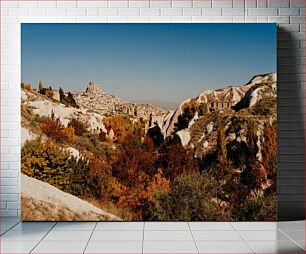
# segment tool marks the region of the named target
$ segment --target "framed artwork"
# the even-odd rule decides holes
[[[277,146],[276,141],[277,101],[276,48],[276,24],[148,23],[46,24],[33,24],[23,23],[22,27],[21,48],[22,59],[21,64],[21,218],[25,221],[275,221],[277,216],[276,207]]]

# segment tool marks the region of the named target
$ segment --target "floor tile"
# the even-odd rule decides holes
[[[267,222],[231,222],[231,223],[236,230],[262,230],[260,231],[269,230],[275,230],[275,228],[271,223]]]
[[[197,245],[200,253],[253,253],[252,249],[243,241],[239,241],[241,242],[197,242]]]
[[[48,232],[32,231],[10,231],[1,236],[1,241],[5,242],[29,242],[40,241],[47,233]]]
[[[195,243],[193,241],[177,242],[178,241],[172,242],[146,242],[145,240],[143,247],[143,253],[151,253],[149,254],[156,253],[187,253],[189,254],[198,253],[197,250]]]
[[[297,245],[295,244],[291,241],[267,241],[259,242],[261,241],[254,242],[250,241],[252,242],[248,242],[253,249],[254,249],[256,253],[284,253],[289,254],[300,253],[304,253],[304,250]]]
[[[87,247],[85,253],[136,253],[142,253],[142,243],[141,241],[139,242],[89,242]]]
[[[53,230],[49,232],[43,240],[43,241],[50,242],[48,241],[60,242],[64,241],[73,242],[84,241],[88,241],[92,232],[93,231],[53,231]]]
[[[1,223],[0,227],[1,231],[1,234],[9,230],[15,226],[19,224],[19,222],[3,222],[5,223]]]
[[[72,231],[77,230],[75,231],[81,230],[79,231],[83,230],[88,231],[93,230],[96,224],[96,222],[58,222],[54,227],[52,230],[53,231]]]
[[[94,231],[90,240],[91,241],[98,241],[96,242],[103,241],[142,241],[143,239],[143,231]]]
[[[162,230],[164,231],[145,231],[144,234],[144,240],[147,241],[170,241],[168,242],[175,241],[193,241],[192,235],[190,231],[168,231]]]
[[[258,231],[239,231],[239,232],[244,239],[244,240],[249,241],[277,241],[288,240],[288,236],[287,238],[284,234],[277,230],[269,231],[262,231],[256,230]]]
[[[193,236],[196,242],[197,241],[241,241],[243,240],[240,236],[236,231],[192,231]]]
[[[203,231],[210,230],[229,231],[233,231],[235,230],[231,224],[229,223],[231,222],[189,222],[189,223],[191,230],[205,230]]]
[[[56,224],[53,222],[21,222],[23,223],[19,223],[10,230],[17,231],[48,231]]]
[[[138,230],[142,231],[144,226],[144,222],[98,222],[97,226],[96,226],[95,230],[110,230],[108,231],[115,230],[121,231],[124,230],[132,231],[134,230]]]
[[[1,242],[1,249],[0,253],[28,253],[36,246],[37,242],[36,241],[34,242]]]
[[[187,230],[189,231],[190,229],[187,222],[145,222],[145,230]]]
[[[293,230],[291,231],[282,231],[285,235],[289,236],[291,239],[292,240],[299,244],[302,248],[305,248],[305,231],[301,231]]]
[[[284,222],[278,222],[276,223],[276,227],[282,230],[304,230],[305,232],[305,221],[288,221]]]
[[[61,242],[46,242],[42,241],[44,242],[40,242],[36,248],[34,249],[32,253],[83,253],[84,250],[86,246],[87,242],[67,242],[69,241]]]

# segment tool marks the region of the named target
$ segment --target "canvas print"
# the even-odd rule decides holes
[[[102,24],[22,24],[21,51],[22,57],[21,72],[21,218],[25,221],[276,221],[276,186],[277,164],[276,125],[277,113],[276,24],[118,24]]]

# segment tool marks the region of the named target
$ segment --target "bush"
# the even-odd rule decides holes
[[[37,114],[30,120],[30,127],[35,128],[39,127],[42,124],[47,122],[48,118],[49,117],[43,116],[41,116]]]
[[[51,141],[42,142],[41,138],[38,138],[32,141],[27,141],[24,145],[21,150],[21,172],[29,176],[48,183],[62,190],[66,190],[69,186],[70,183],[69,178],[70,172],[71,172],[69,164],[70,153],[64,150],[55,144]]]
[[[252,114],[265,116],[274,115],[272,114],[276,113],[276,98],[271,96],[267,97],[264,97],[257,102],[251,109]]]
[[[178,176],[184,174],[188,174],[195,173],[199,172],[199,166],[197,160],[193,156],[193,154],[191,150],[185,148],[180,144],[173,144],[165,143],[160,147],[159,151],[158,166],[162,168],[165,176],[172,181]]]
[[[94,154],[94,156],[90,159],[89,164],[89,169],[90,177],[92,180],[93,186],[92,184],[93,190],[96,194],[101,200],[117,200],[120,194],[121,190],[121,186],[117,180],[112,176],[112,169],[110,165],[101,154]]]
[[[59,118],[55,118],[54,114],[52,111],[51,115],[44,123],[40,124],[40,128],[42,132],[52,139],[58,142],[69,141],[73,139],[74,139],[75,135],[74,129],[72,126],[64,127],[61,122]]]
[[[103,119],[103,123],[108,132],[112,129],[114,133],[115,137],[115,141],[119,142],[117,143],[122,143],[127,135],[135,135],[144,136],[144,123],[131,121],[129,117],[123,116],[114,116],[112,117],[106,117]]]
[[[88,125],[83,123],[84,122],[82,122],[75,118],[71,118],[68,124],[68,127],[73,127],[75,131],[75,134],[78,136],[83,136],[83,134],[87,132]]]
[[[256,198],[251,196],[244,202],[239,205],[234,206],[233,213],[233,219],[237,221],[275,221],[276,219],[276,196],[275,194],[273,195],[263,196]]]
[[[61,130],[60,134],[63,139],[69,141],[75,138],[75,131],[73,127],[71,126],[67,127],[66,127]]]
[[[52,112],[50,117],[42,124],[40,126],[41,131],[49,137],[57,141],[61,141],[62,139],[61,132],[64,128],[59,119],[60,118],[55,118],[54,113],[55,112]]]
[[[87,158],[75,158],[67,151],[58,146],[51,141],[42,142],[41,138],[36,139],[31,141],[26,141],[26,142],[21,151],[21,172],[29,176],[45,182],[73,195],[81,197],[84,196],[99,197],[99,193],[96,192],[95,186],[98,180],[91,176]]]
[[[171,185],[170,192],[163,192],[155,191],[153,198],[153,203],[150,207],[148,217],[148,219],[155,220],[178,221],[209,221],[228,220],[230,219],[230,215],[226,208],[221,208],[214,199],[219,187],[217,183],[207,175],[191,174],[190,175],[178,176]]]

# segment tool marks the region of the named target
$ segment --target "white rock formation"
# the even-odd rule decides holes
[[[112,214],[108,213],[81,199],[68,193],[62,191],[48,184],[33,178],[27,176],[21,173],[21,194],[22,198],[27,198],[32,204],[27,205],[35,205],[42,208],[41,210],[37,209],[33,210],[31,215],[35,220],[35,217],[39,218],[42,214],[45,221],[46,220],[53,220],[62,213],[67,213],[72,219],[76,217],[80,218],[80,220],[89,220],[93,221],[98,220],[115,221],[120,220],[118,217]]]

